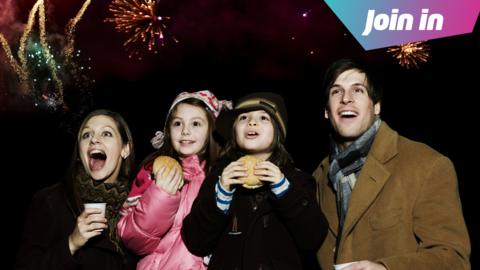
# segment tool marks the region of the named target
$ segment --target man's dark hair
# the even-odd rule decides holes
[[[347,58],[343,58],[332,63],[328,68],[325,74],[322,88],[324,92],[323,95],[323,104],[325,109],[329,99],[329,95],[330,89],[335,82],[338,76],[344,72],[353,69],[357,70],[366,75],[367,83],[367,88],[368,94],[370,98],[374,104],[381,101],[382,97],[382,89],[374,75],[374,73],[369,69],[365,63],[355,60]]]

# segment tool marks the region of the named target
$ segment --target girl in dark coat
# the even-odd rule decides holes
[[[325,220],[314,198],[314,181],[311,176],[296,169],[283,145],[285,139],[287,116],[283,99],[278,95],[271,93],[254,93],[239,100],[234,111],[233,136],[224,156],[218,162],[204,182],[190,213],[184,220],[182,234],[186,246],[195,255],[204,257],[209,264],[208,269],[237,270],[278,269],[317,269],[318,265],[313,256],[324,238],[327,229]],[[247,154],[259,160],[254,168],[254,173],[263,182],[255,188],[245,186],[246,182],[242,178],[248,176],[246,164],[238,159]]]
[[[70,168],[65,180],[38,192],[34,197],[27,217],[25,229],[16,263],[16,269],[24,269],[51,270],[60,269],[64,270],[73,269],[79,270],[86,269],[135,269],[136,262],[124,249],[116,233],[116,224],[119,218],[119,209],[126,198],[129,190],[132,168],[134,160],[133,143],[131,133],[124,119],[117,113],[105,110],[97,110],[90,113],[84,120],[79,130]],[[83,204],[93,202],[105,202],[107,205],[104,218],[100,209],[84,209]]]

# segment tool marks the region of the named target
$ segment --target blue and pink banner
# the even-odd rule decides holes
[[[480,0],[324,0],[327,4],[363,47],[365,50],[369,50],[397,45],[410,42],[427,40],[463,34],[472,32],[480,10]]]

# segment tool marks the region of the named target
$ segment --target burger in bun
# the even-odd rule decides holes
[[[165,169],[162,176],[166,176],[171,170],[175,168],[179,173],[182,173],[182,168],[180,164],[175,159],[168,156],[159,156],[154,160],[153,165],[152,172],[156,175],[161,167],[165,167]]]
[[[257,158],[253,156],[249,155],[247,155],[237,160],[243,162],[246,168],[247,168],[247,172],[248,176],[244,177],[240,177],[239,180],[243,180],[244,182],[243,187],[250,189],[254,189],[262,186],[263,184],[264,183],[259,180],[259,177],[254,174],[254,169],[257,163],[257,162],[262,161]]]

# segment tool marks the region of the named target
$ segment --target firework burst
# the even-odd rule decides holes
[[[123,44],[129,53],[129,58],[136,57],[140,60],[142,53],[140,43],[147,43],[147,50],[158,54],[158,49],[166,44],[166,24],[172,17],[158,15],[158,0],[113,0],[108,7],[112,17],[105,19],[105,22],[110,22],[115,24],[115,28],[117,32],[121,32],[131,35]],[[168,36],[173,42],[178,43],[178,40],[173,36]]]
[[[74,32],[75,34],[76,27],[79,21],[80,21],[89,5],[91,1],[92,0],[86,0],[79,11],[78,12],[76,16],[69,21],[66,27],[65,33],[66,33],[67,44],[64,49],[64,53],[66,60],[67,64],[72,59],[74,51],[75,37]]]
[[[18,61],[14,56],[7,40],[4,35],[0,32],[0,49],[3,49],[11,68],[17,76],[19,81],[19,87],[15,87],[16,91],[19,88],[21,97],[28,97],[35,102],[35,106],[53,109],[62,107],[66,108],[64,97],[64,83],[69,82],[75,85],[78,90],[86,90],[80,89],[83,85],[90,86],[92,81],[84,75],[84,67],[78,60],[74,61],[74,48],[75,30],[76,26],[81,19],[91,0],[86,0],[77,15],[71,19],[65,30],[67,45],[62,48],[63,41],[65,37],[56,34],[48,36],[46,28],[45,0],[37,0],[30,11],[19,42],[17,54]],[[36,21],[38,21],[38,33],[33,29]],[[35,19],[38,13],[38,20]],[[76,55],[79,57],[79,50]]]
[[[393,57],[397,59],[399,64],[403,67],[405,67],[408,69],[411,67],[419,68],[419,64],[427,62],[430,58],[429,47],[423,40],[418,42],[413,42],[404,44],[390,48],[386,51],[389,53],[392,53]]]
[[[55,88],[57,89],[60,102],[63,102],[63,83],[59,77],[58,72],[59,67],[57,66],[56,61],[53,55],[50,50],[50,47],[47,42],[46,23],[45,11],[45,7],[43,1],[39,1],[41,4],[38,12],[39,16],[40,42],[42,46],[44,56],[46,60],[47,65],[49,68],[53,79],[55,83]]]

